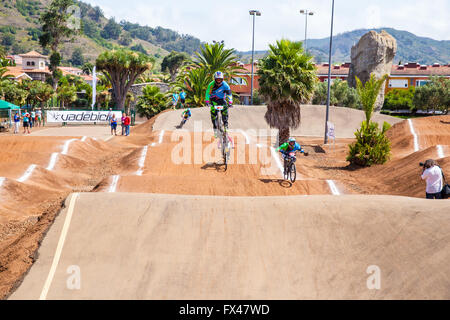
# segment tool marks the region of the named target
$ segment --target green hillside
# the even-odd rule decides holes
[[[446,64],[450,63],[450,40],[439,41],[423,37],[419,37],[407,31],[402,31],[391,28],[373,29],[378,32],[384,30],[393,36],[397,41],[398,48],[394,63],[416,62],[429,65],[435,63]],[[361,37],[371,29],[361,29],[343,33],[333,36],[333,43],[332,60],[334,63],[345,62],[350,62],[350,57],[351,47],[358,42]],[[328,62],[329,41],[329,37],[322,39],[309,39],[307,45],[310,52],[315,56],[316,62],[321,63]],[[251,59],[251,52],[240,52],[241,61],[248,63]],[[259,51],[256,56],[260,58],[265,55],[266,51]]]
[[[198,49],[201,43],[199,39],[186,35],[181,35],[174,31],[160,27],[154,28],[143,26],[125,21],[116,22],[113,18],[108,20],[103,14],[101,9],[79,1],[73,1],[81,8],[81,15],[82,35],[78,36],[73,42],[66,42],[61,48],[64,63],[69,65],[75,49],[81,50],[85,60],[93,62],[100,53],[116,46],[124,46],[136,51],[140,51],[155,56],[158,62],[172,50],[184,52],[191,54]],[[38,40],[41,33],[39,17],[51,0],[2,0],[0,4],[0,44],[11,54],[19,54],[34,50],[47,54],[40,46]]]

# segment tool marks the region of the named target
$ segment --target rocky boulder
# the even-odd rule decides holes
[[[355,75],[364,83],[369,79],[371,74],[374,73],[377,78],[381,78],[385,74],[390,75],[393,60],[397,50],[397,44],[395,38],[383,30],[379,33],[371,31],[362,36],[358,43],[351,48],[351,65],[349,70],[348,83],[350,87],[356,87],[356,84]],[[383,86],[377,99],[375,107],[375,111],[379,111],[382,107],[384,100],[384,94],[385,86]]]

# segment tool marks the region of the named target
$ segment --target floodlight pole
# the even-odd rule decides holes
[[[308,15],[314,15],[314,12],[313,12],[306,10],[302,9],[301,11],[300,9],[300,13],[305,15],[305,34],[304,47],[306,53],[307,47],[307,31],[308,19]]]
[[[328,76],[328,82],[327,101],[326,110],[325,129],[324,144],[327,144],[328,140],[327,134],[328,128],[329,113],[330,101],[331,78],[331,69],[332,49],[333,32],[334,12],[334,0],[332,0],[332,6],[331,27],[330,43],[329,48],[329,55]]]
[[[250,104],[253,105],[253,92],[254,74],[254,42],[255,24],[255,17],[257,16],[261,16],[261,14],[259,11],[255,10],[252,10],[248,12],[253,16],[253,24],[252,43],[252,56],[251,75],[251,100]]]

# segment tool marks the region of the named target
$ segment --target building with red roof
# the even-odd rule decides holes
[[[450,64],[444,65],[439,64],[427,65],[421,65],[417,63],[408,63],[404,65],[392,65],[391,74],[386,82],[386,92],[396,89],[402,89],[406,90],[411,87],[421,86],[430,80],[430,76],[441,76],[450,78]],[[237,74],[236,78],[232,80],[230,86],[232,90],[240,95],[242,104],[249,104],[251,93],[251,64],[239,64],[243,68],[243,72]],[[333,64],[331,70],[331,80],[339,79],[347,81],[351,63]],[[325,83],[328,79],[328,63],[324,63],[316,66],[318,80]],[[258,66],[256,61],[254,68],[254,90],[259,89],[259,85],[257,72]]]
[[[16,65],[13,67],[7,67],[6,75],[12,75],[16,80],[20,81],[24,79],[39,81],[44,81],[51,76],[51,72],[48,67],[48,56],[43,55],[35,51],[30,51],[30,52],[16,56],[8,56],[8,58],[13,59]],[[69,75],[69,74],[81,77],[86,82],[90,84],[92,83],[93,77],[89,75],[85,75],[81,69],[74,67],[57,67],[62,72],[63,76]]]

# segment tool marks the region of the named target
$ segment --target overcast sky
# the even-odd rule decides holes
[[[308,17],[308,38],[324,38],[329,36],[331,19],[331,0],[306,0],[302,1],[284,0],[228,0],[222,1],[196,0],[82,0],[88,3],[100,6],[107,17],[115,17],[117,21],[124,20],[154,27],[159,26],[171,29],[183,34],[190,34],[203,41],[224,40],[227,47],[232,47],[242,51],[251,51],[252,19],[248,12],[251,9],[259,10],[263,15],[256,18],[255,41],[255,50],[266,50],[269,43],[274,43],[277,39],[286,38],[293,40],[303,40],[305,31],[305,16],[299,13],[300,8],[314,11],[314,15]],[[450,0],[335,0],[335,12],[334,35],[362,28],[390,27],[411,32],[419,36],[429,37],[438,40],[450,40]]]

